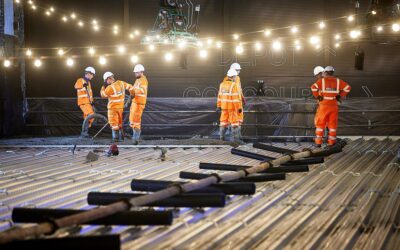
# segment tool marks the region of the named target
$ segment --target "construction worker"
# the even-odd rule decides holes
[[[108,98],[108,121],[111,127],[112,131],[112,137],[114,141],[123,141],[124,137],[123,130],[123,111],[125,103],[125,91],[132,91],[133,86],[132,85],[120,80],[116,81],[113,72],[106,72],[103,76],[104,84],[102,88],[100,93],[102,98]]]
[[[240,94],[239,96],[241,101],[242,101],[243,106],[245,106],[246,102],[245,98],[243,94],[243,90],[242,89],[240,76],[239,76],[241,71],[241,67],[239,63],[233,63],[230,68],[236,70],[238,74],[235,81],[236,82],[238,86],[238,90]],[[244,119],[244,112],[242,112],[239,116],[240,127],[243,123]]]
[[[88,115],[94,114],[93,103],[93,94],[92,92],[91,81],[94,77],[96,72],[94,68],[92,67],[87,67],[85,70],[83,78],[79,78],[76,82],[74,88],[76,89],[77,93],[77,101],[78,105],[82,111],[83,113],[83,118],[86,119]],[[93,122],[93,119],[89,119],[89,126],[90,128]]]
[[[147,101],[148,85],[148,81],[144,73],[145,69],[143,65],[138,64],[134,67],[134,71],[136,80],[133,86],[133,91],[131,91],[131,94],[134,98],[131,105],[130,112],[129,121],[130,119],[130,125],[133,131],[132,138],[134,144],[138,144],[140,138],[141,132],[141,125],[142,115]]]
[[[232,131],[232,141],[240,141],[240,114],[243,112],[242,107],[242,101],[240,97],[240,93],[239,88],[237,83],[236,85],[236,78],[238,75],[237,71],[233,69],[230,69],[227,74],[227,78],[220,84],[217,103],[217,111],[221,111],[220,122],[220,139],[225,141],[225,134],[230,124],[231,125]]]
[[[318,80],[323,78],[324,68],[321,66],[316,66],[314,69],[314,77]]]
[[[319,99],[319,104],[317,112],[315,117],[316,135],[315,142],[318,147],[322,146],[324,130],[327,126],[329,130],[328,137],[328,145],[333,145],[336,143],[336,139],[338,120],[338,102],[341,102],[341,98],[342,98],[348,95],[351,89],[350,85],[340,79],[333,76],[335,69],[331,66],[327,66],[324,70],[323,75],[324,76],[311,86],[312,92],[315,98]]]

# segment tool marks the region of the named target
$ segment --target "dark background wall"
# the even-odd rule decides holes
[[[327,42],[321,50],[312,49],[307,46],[300,52],[293,52],[292,40],[287,40],[283,52],[273,52],[267,45],[263,51],[255,53],[250,46],[246,47],[245,54],[235,59],[234,48],[226,48],[222,51],[214,50],[205,62],[198,58],[196,51],[188,54],[188,69],[182,69],[179,64],[179,56],[175,55],[176,60],[172,63],[165,63],[161,50],[152,54],[143,54],[140,61],[145,64],[150,82],[150,97],[212,96],[230,64],[237,60],[244,66],[241,76],[247,95],[252,95],[258,79],[266,81],[267,95],[285,97],[301,97],[309,95],[308,87],[313,81],[312,70],[315,65],[334,65],[337,70],[337,75],[349,82],[353,86],[352,97],[366,97],[368,90],[375,96],[400,96],[398,73],[400,66],[400,46],[395,44],[386,45],[370,42],[342,44],[341,48],[335,50],[332,43]],[[267,27],[273,28],[305,23],[347,15],[353,12],[353,4],[348,0],[335,1],[321,0],[294,1],[286,0],[275,1],[255,0],[201,0],[200,37],[216,36],[225,41],[229,34],[261,30]],[[108,66],[99,66],[97,57],[92,58],[86,57],[79,58],[74,68],[66,68],[64,60],[56,59],[45,60],[42,69],[35,69],[28,62],[27,73],[27,97],[75,97],[73,84],[83,68],[88,65],[94,65],[99,73],[95,80],[97,94],[102,83],[101,76],[104,71],[110,70],[124,80],[133,82],[132,66],[128,56],[117,56],[109,58]],[[116,37],[104,30],[98,34],[92,32],[87,28],[80,30],[75,25],[62,23],[57,19],[50,20],[41,13],[33,13],[26,11],[26,47],[37,48],[74,47],[95,45],[100,46],[122,44],[126,42],[122,37]],[[74,11],[85,14],[88,19],[96,18],[106,25],[123,24],[123,1],[95,0],[69,1],[48,1],[64,11]],[[159,4],[159,0],[131,0],[130,25],[133,29],[138,28],[143,31],[150,28],[154,23]],[[359,45],[365,52],[365,71],[354,70],[354,52]],[[329,32],[324,37],[330,42],[337,31],[343,31],[343,27],[352,28],[344,21],[329,24]],[[307,38],[317,31],[315,25],[302,28],[300,33]],[[243,38],[243,41],[267,41],[261,33],[256,36]],[[134,52],[146,50],[135,45],[136,41],[131,43],[130,50]],[[361,2],[361,11],[366,11],[370,5],[368,0]],[[69,54],[84,54],[82,50],[72,49]],[[287,32],[281,32],[281,38],[288,36]],[[40,1],[42,6],[46,1]]]

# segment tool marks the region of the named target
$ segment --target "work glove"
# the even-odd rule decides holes
[[[337,101],[341,103],[341,96],[339,95],[337,95],[336,98]]]
[[[240,114],[244,111],[242,109],[238,109],[238,113]]]
[[[217,113],[221,112],[222,108],[221,110],[221,107],[217,107],[216,112],[219,112]]]
[[[323,96],[318,96],[317,98],[319,101],[323,101],[324,97],[323,99]]]

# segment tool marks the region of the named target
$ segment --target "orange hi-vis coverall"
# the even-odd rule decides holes
[[[319,80],[310,87],[315,98],[320,98],[319,106],[315,118],[316,133],[315,144],[321,145],[323,141],[324,130],[327,126],[329,129],[328,145],[332,145],[336,143],[336,139],[338,122],[338,103],[337,96],[344,97],[349,93],[351,89],[350,85],[336,77],[329,76]]]
[[[241,84],[241,80],[239,76],[236,76],[236,80],[235,81],[238,87],[239,96],[242,103],[243,105],[245,100],[244,97],[243,92]],[[242,111],[239,115],[238,113],[238,118],[240,125],[243,123],[244,119],[244,111]],[[224,79],[224,81],[227,81],[228,79],[227,75]]]
[[[131,92],[134,96],[134,98],[131,105],[130,112],[129,121],[130,119],[130,126],[134,129],[142,130],[141,129],[141,124],[143,112],[144,111],[147,100],[148,86],[148,82],[147,78],[144,75],[137,79],[134,84]]]
[[[83,113],[83,118],[86,119],[86,117],[92,114],[94,114],[94,111],[92,105],[93,99],[93,95],[91,86],[91,82],[86,80],[83,78],[79,78],[76,82],[74,87],[77,91],[77,103]],[[89,122],[90,127],[93,121],[93,120],[92,118]],[[83,87],[85,83],[87,83],[87,87]]]
[[[237,83],[230,80],[226,78],[220,85],[218,96],[217,105],[218,108],[221,108],[220,127],[228,127],[230,124],[232,127],[236,127],[240,126],[240,122],[239,109],[242,109],[242,101],[240,97],[240,93],[239,88]]]
[[[122,81],[117,80],[112,84],[106,87],[103,86],[100,93],[102,98],[108,98],[108,121],[113,131],[114,130],[120,130],[123,126],[123,112],[125,101],[125,90],[132,91],[132,85]]]

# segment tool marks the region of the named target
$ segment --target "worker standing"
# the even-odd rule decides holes
[[[108,98],[108,121],[111,127],[112,131],[112,137],[114,141],[123,141],[124,137],[123,130],[123,111],[125,103],[125,91],[132,91],[133,86],[132,85],[120,80],[116,81],[113,72],[106,72],[103,76],[104,84],[102,88],[100,93],[102,98]]]
[[[324,68],[321,66],[316,66],[314,69],[314,77],[316,78],[317,82],[318,80],[323,78]],[[312,89],[313,93],[315,91],[313,90],[317,91],[318,89]]]
[[[328,139],[328,145],[334,145],[336,142],[337,129],[338,121],[338,102],[341,102],[341,98],[342,98],[348,95],[351,89],[350,85],[340,79],[333,76],[335,71],[332,66],[328,66],[324,69],[323,76],[318,81],[311,86],[312,92],[315,98],[319,99],[319,104],[317,112],[315,117],[316,135],[315,142],[318,147],[322,146],[323,140],[323,135],[325,127],[328,126],[329,130]]]
[[[237,71],[233,69],[230,69],[227,74],[227,78],[220,84],[217,103],[217,111],[221,111],[220,122],[220,139],[225,141],[225,134],[230,124],[232,131],[232,141],[240,141],[240,115],[243,111],[242,108],[242,101],[240,97],[240,93],[239,88],[236,82],[235,82],[238,75]]]
[[[240,75],[241,69],[241,65],[238,63],[233,63],[230,68],[236,70],[238,75],[237,76],[235,81],[238,86],[239,96],[240,100],[241,100],[243,108],[246,104],[246,101],[244,96],[241,84],[241,79],[239,75]],[[241,112],[239,115],[239,119],[240,127],[243,123],[244,119],[244,112]]]
[[[93,95],[92,90],[91,81],[94,77],[96,72],[94,68],[92,67],[87,67],[85,70],[83,78],[79,78],[76,82],[74,88],[76,89],[77,93],[77,103],[81,110],[82,110],[84,119],[86,119],[89,115],[94,114],[93,103]],[[93,119],[89,119],[89,126],[90,128],[93,122]]]
[[[138,64],[134,67],[134,71],[136,80],[133,86],[133,90],[131,93],[134,99],[133,99],[130,110],[130,114],[129,118],[131,127],[133,131],[132,138],[134,144],[138,144],[140,138],[141,132],[141,124],[143,112],[147,101],[148,87],[148,81],[144,73],[145,69],[143,65]]]

